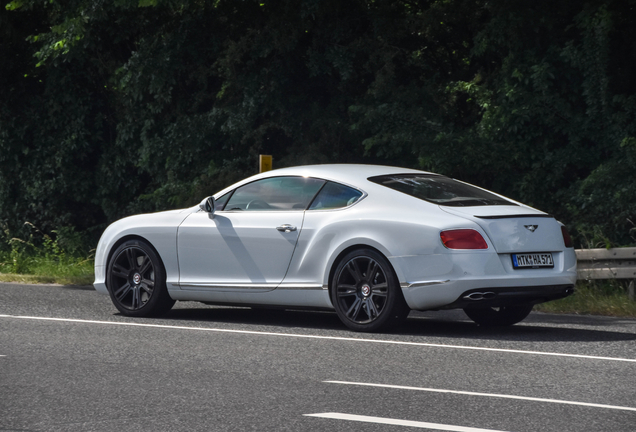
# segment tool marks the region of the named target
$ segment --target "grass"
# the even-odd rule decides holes
[[[94,277],[94,261],[92,251],[86,253],[82,236],[70,228],[61,229],[48,234],[41,231],[30,222],[24,224],[22,237],[14,236],[5,225],[0,235],[0,281],[7,282],[40,283],[52,283],[68,285],[89,285],[93,283]]]
[[[72,285],[85,286],[93,284],[94,279],[94,275],[74,276],[62,276],[40,275],[30,275],[7,273],[0,273],[0,282],[15,282],[29,284],[49,284]]]
[[[598,315],[618,317],[627,317],[636,318],[636,301],[630,299],[627,293],[627,284],[614,280],[606,281],[578,281],[576,287],[574,294],[566,298],[537,305],[533,310],[550,313],[560,313],[590,315]]]
[[[40,283],[51,283],[67,285],[91,285],[94,280],[94,263],[91,258],[63,257],[27,257],[22,257],[19,264],[10,261],[10,265],[0,259],[0,281],[5,282]]]

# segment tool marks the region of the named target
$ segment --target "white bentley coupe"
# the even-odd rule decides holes
[[[208,304],[292,308],[334,309],[344,324],[356,331],[380,331],[404,319],[411,310],[432,310],[462,308],[471,319],[482,325],[512,325],[526,318],[535,304],[565,297],[573,293],[576,276],[576,256],[567,229],[551,215],[483,189],[440,175],[416,170],[382,166],[334,164],[284,168],[256,175],[226,188],[191,208],[127,217],[112,224],[104,231],[95,254],[96,291],[109,294],[118,311],[127,316],[140,317],[164,314],[178,301],[199,301]]]

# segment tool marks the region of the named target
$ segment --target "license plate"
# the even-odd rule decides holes
[[[550,268],[554,267],[553,257],[551,253],[528,253],[524,254],[512,254],[512,258],[513,268],[517,269],[524,268]]]

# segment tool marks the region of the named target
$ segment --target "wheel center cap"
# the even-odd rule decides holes
[[[361,294],[362,292],[363,296],[368,297],[371,293],[371,288],[369,285],[365,284],[361,287]]]
[[[133,281],[135,284],[139,284],[141,282],[142,278],[140,274],[139,273],[135,273],[133,276]]]

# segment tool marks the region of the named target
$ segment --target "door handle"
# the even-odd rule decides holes
[[[296,229],[298,228],[289,224],[284,224],[282,225],[277,227],[276,229],[279,231],[287,233],[298,230]]]

